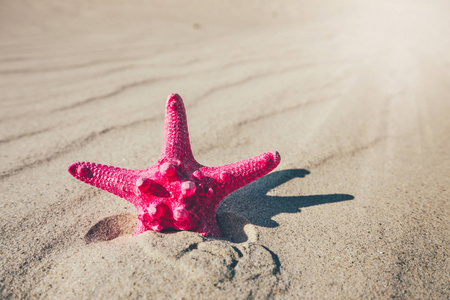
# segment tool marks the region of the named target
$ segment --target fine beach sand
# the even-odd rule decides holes
[[[450,295],[450,202],[450,5],[448,1],[322,1],[180,1],[70,1],[12,1],[0,1],[0,154],[0,299],[81,299],[166,298],[257,299],[274,298],[353,299],[357,298],[448,299]],[[193,153],[200,163],[210,166],[227,164],[277,149],[283,158],[275,171],[226,197],[219,206],[217,219],[226,238],[204,238],[193,232],[159,233],[148,231],[137,237],[131,237],[137,220],[133,205],[118,197],[75,180],[66,170],[74,161],[89,161],[132,169],[145,169],[157,161],[162,147],[165,98],[176,91],[185,101]]]

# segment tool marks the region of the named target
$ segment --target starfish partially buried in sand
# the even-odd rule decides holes
[[[219,204],[225,196],[272,171],[280,163],[280,155],[277,151],[269,152],[231,164],[217,167],[207,167],[200,164],[194,159],[191,149],[189,138],[185,108],[181,97],[177,94],[172,94],[167,98],[163,147],[161,156],[155,164],[146,170],[131,170],[87,162],[78,162],[71,164],[68,170],[75,178],[121,197],[132,203],[136,207],[138,214],[138,224],[134,236],[149,230],[159,231],[169,228],[179,230],[185,230],[197,232],[204,236],[223,236],[216,222],[216,211]]]

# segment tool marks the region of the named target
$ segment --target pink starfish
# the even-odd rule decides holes
[[[280,155],[275,151],[262,154],[258,156],[231,164],[217,167],[207,167],[200,164],[194,159],[191,149],[189,138],[185,108],[181,97],[177,94],[171,94],[167,100],[166,106],[165,129],[162,153],[157,163],[145,170],[130,170],[87,162],[78,162],[71,164],[68,170],[75,178],[119,196],[129,201],[136,207],[138,214],[138,224],[134,236],[149,230],[160,231],[166,228],[194,231],[206,236],[223,236],[216,222],[216,209],[223,198],[234,191],[255,180],[265,175],[275,168],[280,163]]]

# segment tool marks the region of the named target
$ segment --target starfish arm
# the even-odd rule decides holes
[[[186,112],[182,98],[177,94],[171,94],[168,98],[166,104],[165,124],[163,146],[161,157],[161,159],[173,159],[181,161],[190,161],[194,159],[191,149],[187,123]]]
[[[224,196],[240,188],[265,175],[277,167],[281,159],[279,154],[276,150],[272,152],[268,152],[251,158],[227,165],[216,167],[203,167],[200,169],[202,174],[207,177],[210,177],[217,181]]]
[[[126,199],[131,202],[135,191],[136,184],[136,171],[119,168],[105,165],[88,162],[76,162],[69,166],[68,172],[77,179]]]

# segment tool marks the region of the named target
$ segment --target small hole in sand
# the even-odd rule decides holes
[[[108,241],[124,235],[129,235],[133,234],[137,221],[137,217],[130,213],[123,213],[115,216],[107,217],[101,220],[91,227],[87,234],[85,236],[85,240],[87,244],[91,243],[96,242]]]

